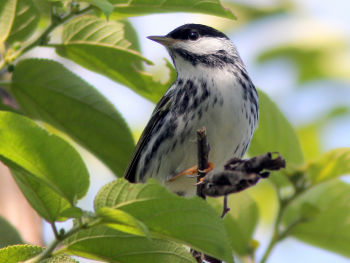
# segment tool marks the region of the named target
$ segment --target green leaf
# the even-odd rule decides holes
[[[29,259],[41,253],[44,249],[44,248],[36,246],[28,245],[14,245],[16,246],[11,246],[4,248],[0,249],[0,263],[16,263],[24,261]]]
[[[36,178],[27,171],[23,170],[18,167],[16,168],[12,167],[11,172],[17,184],[30,204],[38,213],[38,214],[49,222],[65,220],[67,216],[64,212],[73,206],[70,203],[58,193],[49,186],[43,181]]]
[[[140,42],[138,36],[136,29],[135,29],[130,21],[126,19],[122,20],[117,21],[121,23],[124,25],[124,36],[127,41],[129,41],[130,45],[129,48],[138,52],[141,52]],[[139,65],[142,66],[142,65],[143,64]],[[141,60],[140,62],[142,62]]]
[[[63,130],[75,140],[94,154],[109,167],[117,175],[121,176],[124,172],[134,148],[133,138],[127,125],[114,106],[93,87],[75,75],[60,64],[54,61],[39,59],[26,59],[17,64],[13,75],[12,92],[23,111],[31,117],[48,122],[57,128]]]
[[[350,148],[338,148],[340,149],[335,149],[328,152],[322,155],[321,157],[314,161],[311,161],[307,167],[307,173],[313,184],[319,183],[328,180],[347,174],[350,174]]]
[[[123,211],[118,209],[114,209],[107,207],[102,207],[97,210],[97,215],[102,219],[102,223],[106,225],[119,231],[137,235],[149,237],[149,232],[146,226],[141,222],[135,218],[131,215]]]
[[[0,216],[0,248],[5,247],[11,245],[24,243],[23,242],[21,238],[20,235],[17,231],[14,226],[13,226],[4,218]]]
[[[297,131],[299,139],[300,139],[302,149],[306,160],[311,159],[317,157],[321,154],[322,151],[321,146],[322,142],[321,135],[321,128],[319,124],[317,123],[308,123],[308,124],[302,127],[298,127]]]
[[[10,0],[6,1],[1,1],[0,8],[0,42],[5,41],[6,39],[6,44],[9,45],[17,41],[20,42],[25,40],[33,34],[35,30],[39,20],[39,12],[35,5],[33,4],[32,0]]]
[[[92,16],[87,15],[75,18],[64,26],[62,38],[63,44],[56,44],[56,52],[60,55],[69,59],[92,71],[102,74],[130,88],[144,97],[154,102],[158,101],[165,91],[170,85],[171,80],[165,83],[156,82],[150,74],[142,71],[141,62],[151,63],[138,52],[130,49],[130,43],[124,37],[123,24],[115,21],[108,21]]]
[[[40,263],[78,263],[80,262],[74,259],[69,256],[62,254],[60,255],[54,256],[44,260],[40,261]]]
[[[350,115],[350,108],[346,105],[337,105],[321,115],[316,118],[314,118],[312,122],[297,128],[299,129],[297,131],[300,140],[304,155],[306,160],[313,159],[320,157],[322,151],[321,147],[322,143],[322,132],[325,126],[329,124],[329,122],[337,118],[348,116]]]
[[[218,16],[226,18],[235,19],[235,15],[230,10],[226,9],[221,5],[219,0],[165,0],[167,1],[159,0],[146,1],[142,0],[135,0],[131,1],[125,0],[111,0],[111,2],[115,7],[114,13],[120,17],[121,16],[141,15],[158,13],[179,12],[183,12],[200,13]]]
[[[275,103],[263,92],[259,89],[259,100],[260,108],[259,125],[254,135],[248,151],[249,155],[253,156],[269,152],[278,152],[286,159],[287,169],[302,164],[303,160],[303,156],[299,140],[295,131],[292,126],[286,118],[280,111]],[[280,172],[278,172],[269,177],[276,186],[281,187],[287,186],[290,184],[288,178]]]
[[[14,18],[15,13],[16,9],[16,0],[8,0],[6,1],[1,1],[0,4],[0,45],[5,41],[10,33],[10,32]]]
[[[18,182],[24,194],[36,210],[38,205],[42,208],[38,212],[46,219],[51,222],[60,217],[60,213],[74,204],[87,193],[89,183],[89,179],[87,170],[80,156],[73,147],[57,136],[50,134],[38,126],[28,118],[9,112],[0,112],[0,159],[14,172],[15,178]],[[40,213],[44,210],[48,212],[44,214]],[[33,205],[33,199],[37,201]]]
[[[85,2],[97,7],[98,8],[103,11],[103,12],[107,18],[108,18],[111,13],[113,12],[114,8],[114,6],[107,0],[77,0],[80,2]]]
[[[65,241],[65,245],[64,249],[68,252],[76,255],[99,260],[112,262],[135,263],[139,262],[146,263],[162,262],[177,263],[194,263],[196,262],[190,254],[183,246],[171,241],[154,238],[150,240],[144,237],[128,234],[103,226],[100,226],[80,231]]]
[[[241,192],[236,194],[228,196],[228,206],[231,210],[225,215],[224,222],[226,227],[230,238],[233,250],[240,255],[245,255],[250,253],[252,249],[251,245],[253,239],[253,235],[258,223],[259,215],[258,207],[256,203],[252,197],[248,193],[244,192]],[[223,198],[207,198],[208,202],[221,214],[223,207]]]
[[[338,180],[334,180],[329,182],[320,184],[312,188],[304,193],[291,203],[288,207],[282,219],[282,221],[286,227],[301,218],[307,219],[295,225],[288,234],[305,242],[334,252],[350,258],[350,252],[349,248],[350,240],[350,185]],[[305,204],[312,207],[312,211],[305,217]]]
[[[160,185],[154,180],[150,180],[145,184],[131,184],[123,179],[119,179],[102,188],[98,194],[94,202],[95,210],[105,206],[112,207],[122,210],[130,214],[145,224],[148,228],[152,236],[161,237],[184,243],[195,249],[202,251],[210,255],[228,262],[232,262],[232,256],[230,243],[223,223],[219,216],[208,203],[197,197],[191,199],[187,199],[168,192],[164,187]]]

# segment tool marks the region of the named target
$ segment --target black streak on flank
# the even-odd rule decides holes
[[[202,91],[201,100],[200,98],[201,102],[202,102],[206,100],[210,94],[210,93],[207,87],[207,83],[206,82],[202,80],[201,83]]]
[[[212,106],[215,106],[216,102],[217,104],[218,98],[216,95],[215,98],[214,98]]]
[[[202,115],[203,113],[201,108],[198,112],[198,119],[199,121],[202,117]]]
[[[194,82],[190,80],[189,79],[186,83],[185,87],[184,88],[188,94],[192,97],[196,96],[197,92],[197,88],[195,84],[194,86]]]
[[[174,132],[177,128],[177,124],[176,119],[172,118],[163,129],[162,129],[157,133],[160,133],[154,143],[151,149],[147,148],[147,150],[143,153],[147,153],[146,158],[145,156],[144,166],[140,174],[141,176],[145,174],[148,168],[149,168],[150,162],[154,156],[157,152],[161,144],[166,140],[170,138],[174,137]]]
[[[189,98],[188,94],[185,93],[183,97],[183,98],[180,103],[179,114],[184,114],[186,111],[188,107],[189,102]]]

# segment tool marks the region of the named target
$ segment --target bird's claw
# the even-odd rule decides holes
[[[198,166],[196,165],[181,172],[177,174],[168,180],[168,182],[172,182],[181,177],[185,175],[189,176],[193,176],[197,174],[198,172],[203,173],[207,173],[213,170],[215,166],[212,162],[208,162],[208,168],[207,168],[203,170],[198,170]]]

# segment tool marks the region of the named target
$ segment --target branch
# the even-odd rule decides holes
[[[205,127],[202,128],[197,130],[197,148],[198,168],[198,172],[197,183],[200,183],[201,179],[206,176],[206,173],[202,171],[208,168],[209,164],[208,165],[208,160],[209,152],[210,148],[207,142],[206,131]],[[205,185],[199,184],[197,186],[197,196],[199,196],[204,199],[206,199],[205,195],[203,191]]]
[[[207,175],[200,181],[204,186],[203,190],[205,195],[215,197],[223,196],[244,190],[254,185],[262,178],[267,178],[269,175],[269,171],[274,170],[278,170],[285,167],[285,161],[279,154],[274,158],[272,153],[269,152],[250,159],[244,159],[233,158],[227,162],[222,172]]]

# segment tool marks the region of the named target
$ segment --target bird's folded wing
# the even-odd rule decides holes
[[[136,146],[134,153],[128,166],[125,172],[124,176],[128,181],[132,182],[136,182],[136,171],[138,163],[139,162],[141,153],[150,140],[150,137],[154,128],[160,119],[161,119],[169,112],[169,108],[172,102],[172,91],[170,88],[167,93],[163,96],[156,106],[156,107],[152,114],[151,118],[148,123],[141,136]]]

